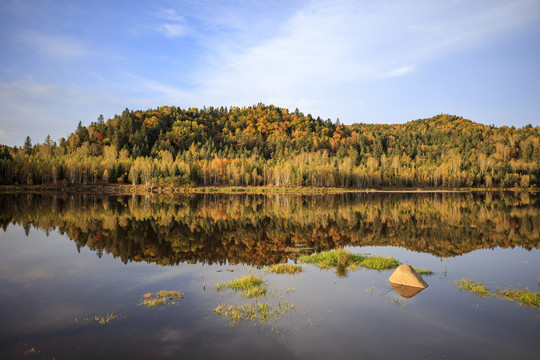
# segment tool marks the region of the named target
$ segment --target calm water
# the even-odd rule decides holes
[[[525,287],[540,292],[540,197],[527,194],[351,194],[319,196],[207,195],[153,198],[139,197],[44,196],[40,195],[0,196],[0,288],[0,358],[88,359],[103,358],[326,359],[330,358],[387,359],[537,359],[540,352],[540,310],[493,298],[480,298],[451,286],[451,282],[465,278],[482,282],[490,288]],[[430,286],[412,298],[402,298],[387,281],[392,271],[357,270],[342,274],[304,264],[302,273],[295,276],[266,273],[268,265],[287,261],[293,263],[300,255],[343,246],[353,252],[393,256],[403,263],[430,268],[435,274],[423,277]],[[280,312],[268,322],[241,321],[235,324],[212,311],[218,305],[252,304],[253,300],[241,298],[238,294],[213,290],[213,285],[250,273],[262,275],[271,295],[256,301],[277,307],[285,303],[294,305],[294,309]],[[180,290],[186,295],[179,303],[149,309],[139,305],[144,294],[161,290]],[[104,326],[87,320],[91,316],[112,313],[119,317]]]

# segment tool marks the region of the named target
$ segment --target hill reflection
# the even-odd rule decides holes
[[[283,262],[305,253],[345,246],[396,246],[441,257],[451,257],[486,248],[519,246],[527,249],[540,248],[540,202],[538,196],[526,193],[505,195],[497,194],[373,194],[369,193],[315,196],[206,194],[169,197],[151,197],[139,196],[117,197],[30,195],[0,195],[0,224],[5,230],[9,224],[22,225],[28,233],[32,227],[48,232],[56,231],[67,236],[76,243],[78,248],[87,247],[101,256],[104,252],[119,258],[124,262],[141,261],[163,265],[173,265],[184,262],[247,264],[261,266]]]

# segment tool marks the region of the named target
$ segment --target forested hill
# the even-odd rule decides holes
[[[79,125],[69,137],[56,143],[47,136],[45,142],[33,146],[29,137],[22,148],[3,147],[0,151],[0,184],[37,184],[64,181],[77,184],[106,182],[117,183],[177,185],[221,185],[332,186],[355,187],[392,186],[436,187],[527,187],[538,184],[540,176],[540,127],[527,126],[520,129],[482,125],[456,116],[444,115],[392,125],[361,124],[345,125],[277,107],[260,105],[249,107],[186,109],[166,106],[144,111],[126,111],[106,121],[102,117],[88,126]]]

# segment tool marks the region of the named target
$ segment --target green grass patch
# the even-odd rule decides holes
[[[150,308],[156,307],[162,305],[166,305],[170,303],[175,304],[181,299],[185,296],[182,292],[173,290],[162,290],[155,293],[148,293],[144,294],[142,299],[140,305]]]
[[[524,306],[536,307],[540,307],[540,293],[532,292],[527,289],[529,288],[521,289],[515,289],[511,287],[503,290],[499,289],[495,292],[496,296],[505,300],[515,301]]]
[[[221,291],[227,289],[231,289],[237,292],[240,292],[242,296],[250,298],[264,296],[267,294],[267,290],[266,286],[261,277],[250,274],[225,283],[217,283],[215,287],[217,291]]]
[[[287,274],[294,275],[303,271],[302,267],[297,265],[291,264],[276,264],[272,266],[266,271],[272,272],[278,274]]]
[[[350,253],[346,250],[342,249],[338,249],[336,250],[332,250],[315,253],[308,255],[301,256],[299,259],[300,262],[317,265],[321,268],[325,269],[333,267],[344,266],[348,266],[356,264],[360,264],[365,258],[364,256]]]
[[[360,262],[360,266],[370,269],[379,270],[385,270],[397,268],[400,264],[400,262],[394,258],[390,257],[371,256]]]
[[[343,249],[336,249],[338,250],[333,250],[316,253],[310,255],[300,256],[299,261],[304,263],[313,264],[324,269],[335,267],[339,269],[350,269],[355,270],[361,267],[378,270],[382,270],[393,269],[400,265],[399,261],[391,257],[369,256],[364,256],[359,254],[351,253]]]
[[[456,286],[461,290],[463,290],[471,292],[479,296],[489,296],[490,292],[489,291],[485,285],[479,282],[472,280],[467,279],[464,279],[450,283],[455,286]]]
[[[432,275],[434,274],[432,270],[428,268],[424,268],[422,267],[418,268],[414,267],[414,270],[420,275]]]

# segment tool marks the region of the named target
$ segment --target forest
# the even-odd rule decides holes
[[[74,132],[56,142],[48,135],[42,143],[33,144],[29,136],[21,147],[0,146],[0,185],[26,185],[59,184],[63,185],[108,184],[156,185],[169,187],[190,186],[243,186],[375,188],[386,187],[456,188],[465,187],[488,188],[535,188],[540,180],[540,127],[529,125],[522,128],[487,126],[456,116],[443,114],[402,124],[360,124],[346,125],[295,111],[270,105],[259,104],[250,107],[188,108],[165,106],[144,111],[125,110],[120,114],[106,120],[100,115],[96,121],[86,126],[79,122]]]

